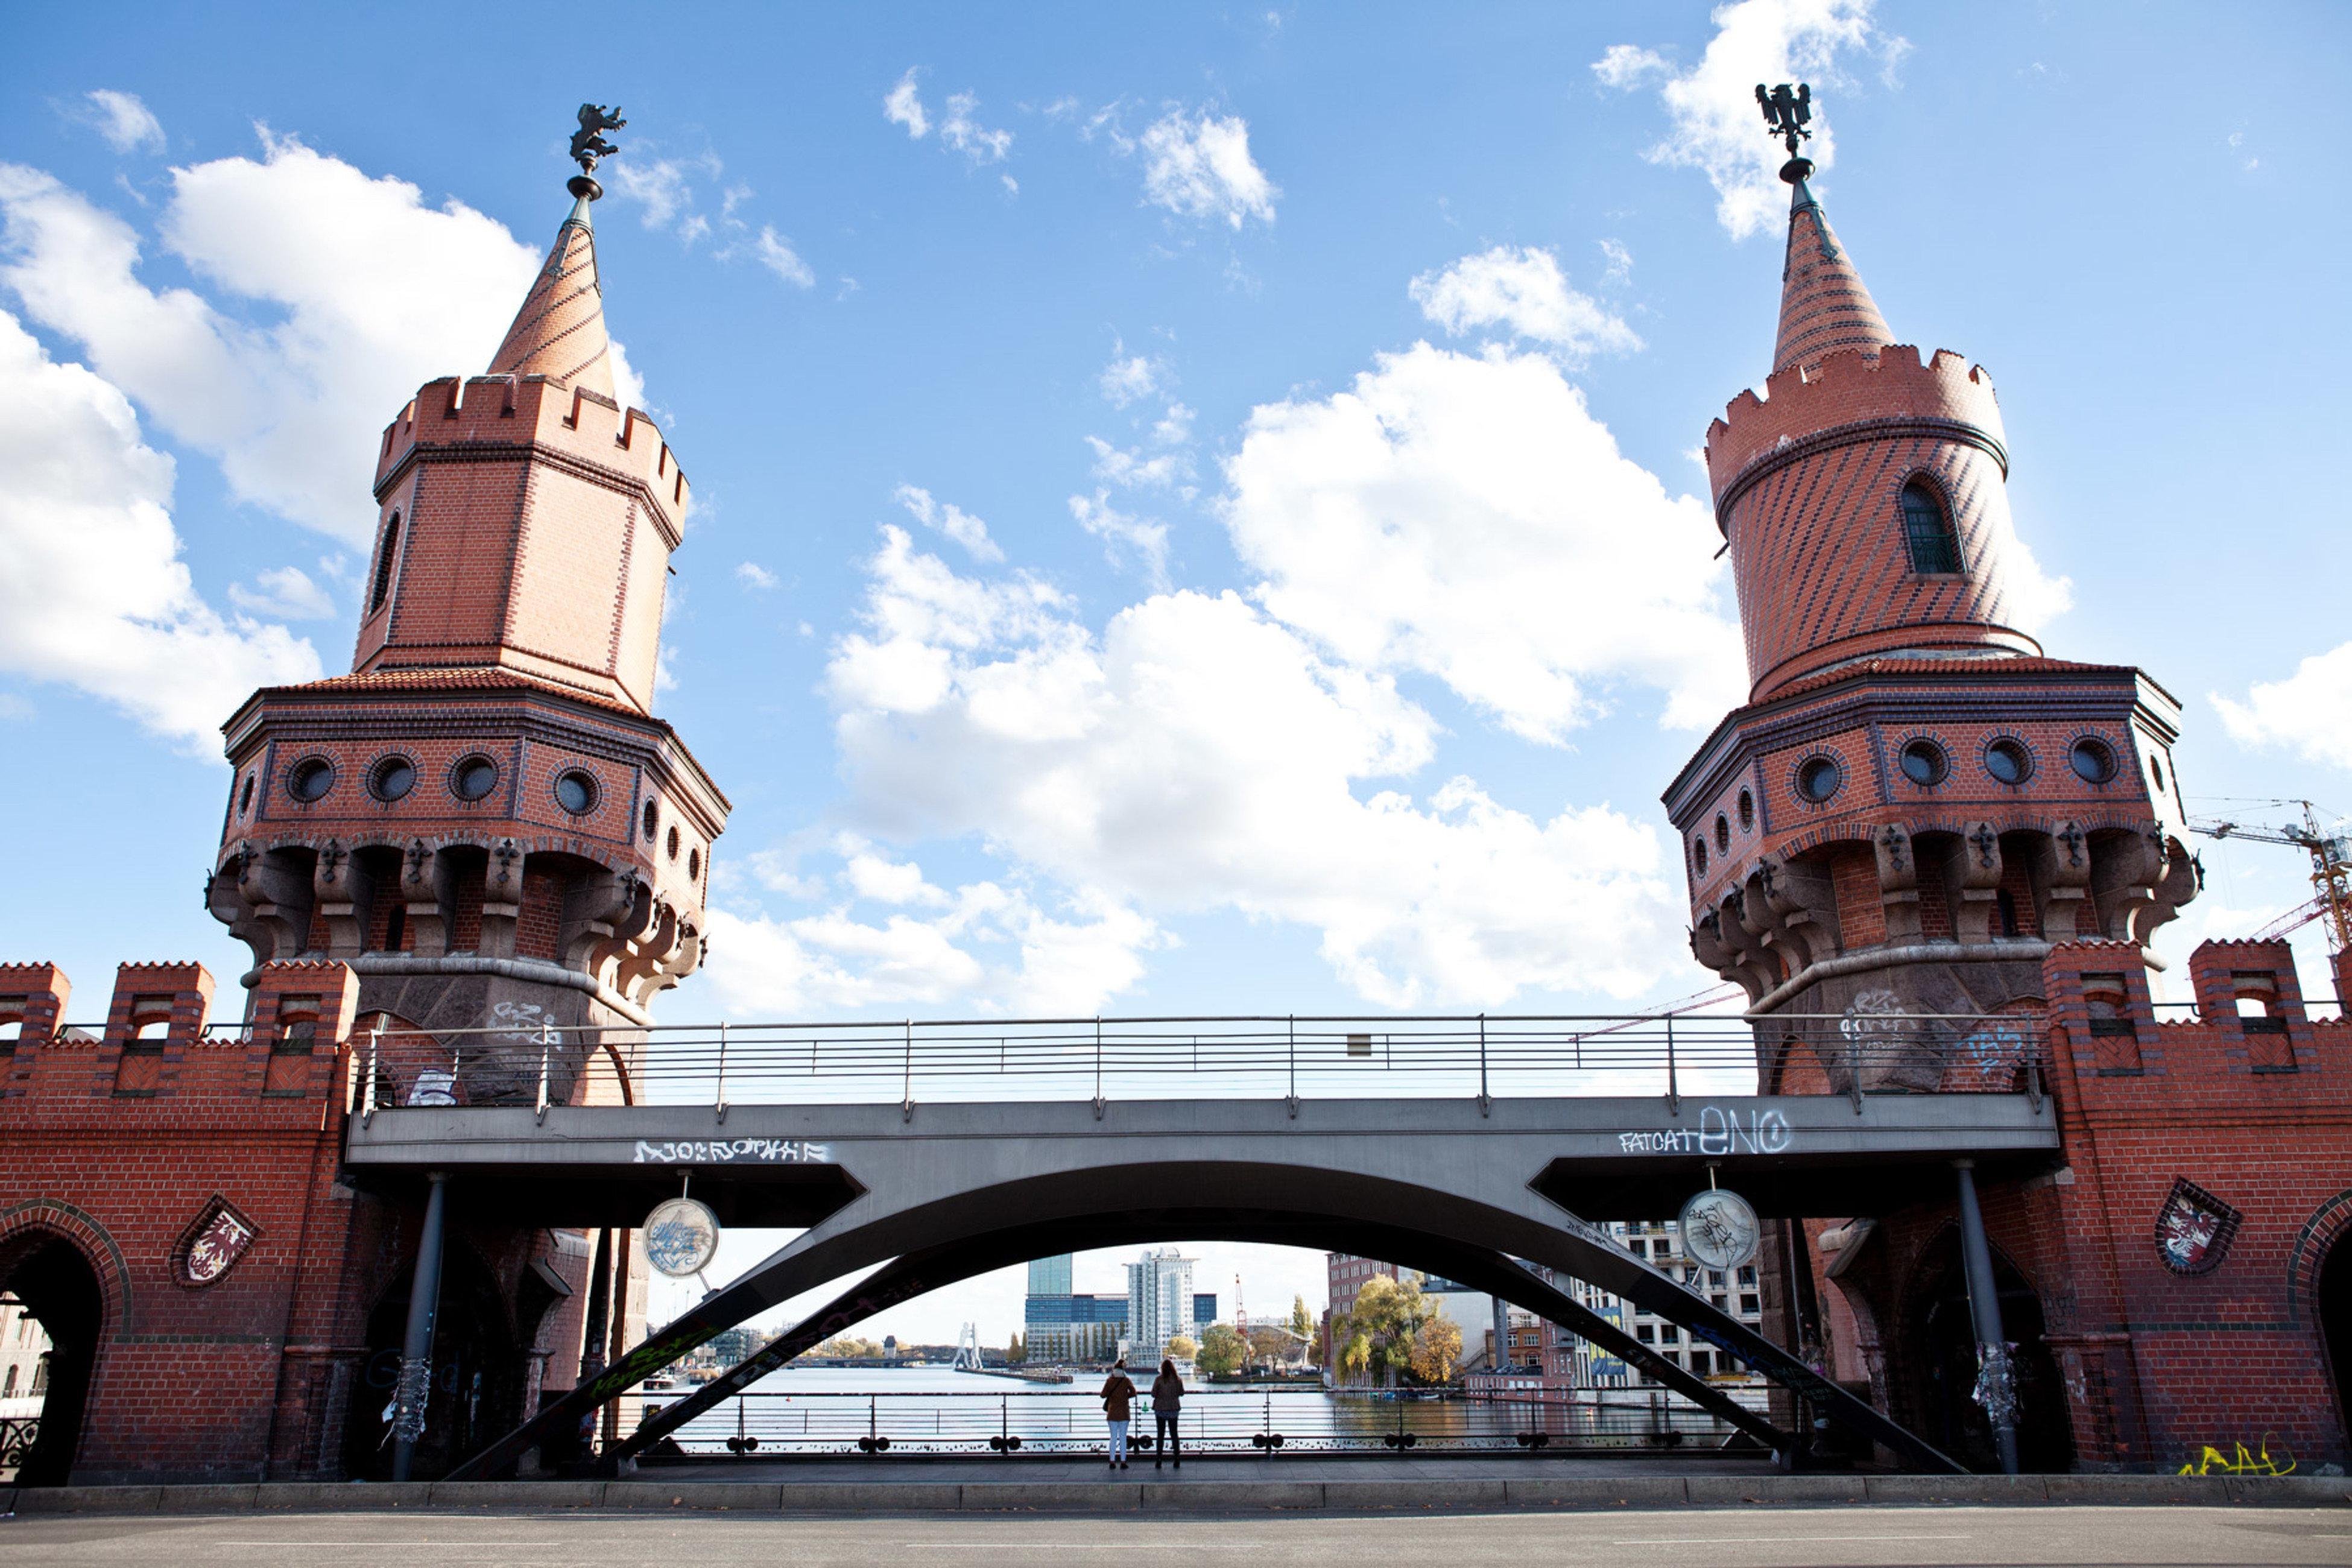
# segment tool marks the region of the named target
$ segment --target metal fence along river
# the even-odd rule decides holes
[[[1666,1391],[1614,1387],[1549,1391],[1527,1397],[1467,1395],[1455,1392],[1405,1394],[1294,1387],[1193,1389],[1183,1398],[1181,1445],[1202,1453],[1478,1451],[1713,1448],[1730,1437],[1731,1426]],[[1106,1424],[1098,1398],[1082,1389],[950,1392],[755,1392],[740,1394],[697,1417],[674,1435],[679,1449],[690,1456],[1092,1452],[1104,1446]],[[1150,1455],[1154,1425],[1147,1398],[1137,1401],[1129,1442]],[[648,1394],[643,1414],[650,1416],[664,1401]]]

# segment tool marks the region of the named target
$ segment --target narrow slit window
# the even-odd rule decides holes
[[[1904,487],[1900,499],[1914,573],[1924,574],[1957,574],[1962,570],[1956,533],[1940,499],[1925,484],[1915,481]]]
[[[401,517],[399,511],[394,511],[385,524],[370,598],[369,613],[373,615],[383,608],[387,599],[400,531]]]

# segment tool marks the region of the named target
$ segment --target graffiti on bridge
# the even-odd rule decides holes
[[[1750,1108],[1744,1111],[1711,1105],[1701,1108],[1698,1126],[1619,1133],[1622,1153],[1696,1153],[1710,1157],[1741,1153],[1780,1154],[1793,1146],[1793,1131],[1784,1113],[1777,1110]]]
[[[2295,1459],[2284,1447],[2275,1458],[2268,1447],[2268,1435],[2264,1436],[2258,1448],[2251,1454],[2242,1442],[2233,1445],[2234,1454],[2226,1454],[2212,1446],[2204,1447],[2197,1458],[2183,1465],[2177,1473],[2185,1476],[2287,1476],[2295,1470]]]

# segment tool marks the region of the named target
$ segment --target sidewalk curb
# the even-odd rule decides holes
[[[669,1482],[654,1480],[422,1483],[244,1483],[23,1489],[14,1494],[17,1515],[461,1510],[845,1514],[1149,1511],[1228,1514],[1264,1510],[1324,1510],[1362,1513],[1824,1507],[2079,1506],[2336,1507],[2352,1506],[2352,1479],[2337,1477],[2238,1478],[2107,1474],[2047,1476],[1567,1476],[1541,1479],[1244,1481],[1201,1487],[1147,1482]]]

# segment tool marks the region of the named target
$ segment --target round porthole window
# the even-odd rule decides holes
[[[1949,771],[1945,751],[1932,741],[1917,740],[1906,744],[1900,754],[1900,765],[1905,775],[1913,783],[1924,787],[1931,787],[1943,782]]]
[[[666,847],[668,858],[674,860],[677,858],[681,846],[680,833],[674,825],[668,831]]]
[[[2032,760],[2025,747],[2014,740],[2000,739],[1993,742],[1985,749],[1984,761],[1988,773],[1997,781],[2006,784],[2022,784],[2032,773]]]
[[[256,786],[256,774],[247,774],[245,778],[240,791],[237,810],[239,816],[247,816],[250,811]]]
[[[1695,869],[1696,873],[1703,876],[1706,871],[1708,861],[1708,852],[1704,837],[1693,841],[1693,854]]]
[[[1730,827],[1728,820],[1725,816],[1718,814],[1714,826],[1714,834],[1717,849],[1720,852],[1727,854],[1730,841]]]
[[[2166,787],[2161,762],[2150,757],[2148,763],[2154,791],[2158,794],[2162,794]]]
[[[558,803],[567,812],[576,816],[584,816],[594,810],[599,795],[598,785],[593,776],[577,769],[564,772],[556,778],[554,788]]]
[[[290,795],[299,802],[312,803],[323,798],[332,787],[335,774],[332,764],[324,757],[309,757],[298,763],[288,775],[288,787]]]
[[[689,849],[688,856],[688,867],[689,880],[698,882],[701,866],[700,857],[698,849]]]
[[[645,838],[650,843],[656,837],[658,824],[658,809],[656,802],[649,800],[644,804],[642,815],[642,831]]]
[[[2089,784],[2101,784],[2112,780],[2116,771],[2116,753],[2105,742],[2094,737],[2084,737],[2075,742],[2070,751],[2069,759],[2073,769],[2081,779]]]
[[[478,801],[487,797],[497,785],[499,775],[498,766],[490,758],[478,754],[462,759],[451,773],[451,789],[457,797],[466,801]]]
[[[1738,798],[1738,810],[1740,828],[1743,833],[1752,830],[1754,824],[1754,804],[1752,795],[1749,790],[1742,788]]]
[[[391,756],[380,760],[371,771],[368,782],[369,792],[381,802],[390,803],[400,800],[413,789],[416,775],[414,763],[403,756]]]
[[[1828,801],[1836,794],[1842,784],[1842,770],[1834,758],[1818,754],[1801,764],[1796,773],[1796,789],[1801,797],[1811,803],[1819,804]]]

